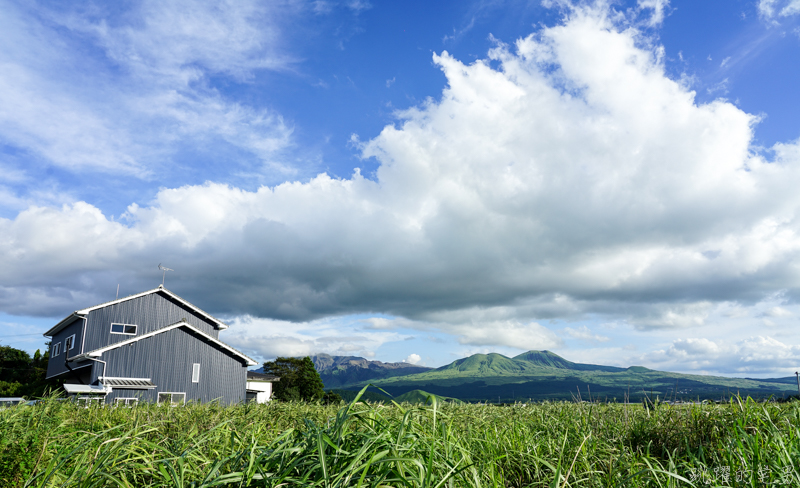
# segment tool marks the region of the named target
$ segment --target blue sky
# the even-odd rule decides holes
[[[438,366],[472,353],[493,351],[514,355],[529,349],[550,349],[574,361],[742,376],[778,376],[792,373],[800,365],[799,296],[800,288],[800,120],[796,116],[800,101],[800,1],[790,0],[574,2],[546,1],[371,2],[357,1],[210,2],[4,2],[0,24],[0,342],[32,351],[43,345],[42,331],[70,312],[115,297],[153,288],[160,283],[159,262],[173,268],[165,283],[173,291],[232,324],[223,339],[259,359],[322,352]]]

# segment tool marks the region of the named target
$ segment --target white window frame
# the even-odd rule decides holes
[[[67,354],[70,350],[74,349],[75,345],[76,334],[73,334],[65,339],[64,344],[64,350]]]
[[[186,401],[186,392],[158,392],[157,397],[157,404],[165,404],[168,402],[162,402],[161,395],[170,395],[170,399],[169,404],[172,406],[184,405]],[[179,402],[175,402],[175,395],[182,395],[182,400]]]
[[[57,342],[53,344],[52,349],[52,357],[56,357],[60,355],[61,351],[61,342]]]
[[[192,380],[191,378],[192,383],[199,383],[200,381],[200,363],[193,363],[192,368]]]
[[[115,334],[133,336],[137,334],[138,329],[138,325],[136,324],[113,323],[111,325],[110,333]],[[114,331],[114,325],[118,325],[122,326],[122,332],[118,332]],[[134,331],[131,333],[125,331],[127,327],[134,327]]]
[[[134,397],[116,397],[115,400],[115,406],[119,406],[132,407],[138,404],[139,399]]]
[[[76,398],[76,402],[79,406],[83,406],[85,408],[89,408],[94,405],[99,406],[104,402],[105,398],[104,396],[79,396]]]

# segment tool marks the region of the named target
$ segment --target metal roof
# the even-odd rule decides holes
[[[150,294],[160,292],[179,302],[189,308],[200,314],[214,323],[218,329],[223,330],[228,328],[228,325],[222,322],[211,315],[163,287],[163,285],[159,285],[157,288],[111,301],[103,303],[90,307],[75,311],[42,335],[47,337],[51,337],[60,330],[79,318],[83,318],[91,311],[144,296]]]
[[[101,377],[100,380],[103,385],[117,389],[152,389],[157,387],[149,378],[137,378],[107,377]]]
[[[85,359],[92,357],[100,357],[104,352],[137,342],[143,339],[151,337],[180,327],[188,329],[198,335],[237,356],[243,359],[248,366],[253,366],[258,364],[256,361],[233,348],[196,328],[183,320],[176,323],[136,337],[107,346],[83,353],[79,355],[68,358],[69,361]]]

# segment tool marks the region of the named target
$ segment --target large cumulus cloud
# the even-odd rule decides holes
[[[506,323],[557,344],[534,320],[543,317],[574,317],[589,313],[616,315],[640,327],[689,327],[702,323],[707,309],[719,301],[755,302],[781,289],[791,296],[798,288],[798,143],[778,144],[768,159],[750,145],[758,118],[723,100],[699,105],[690,88],[664,74],[663,51],[618,15],[604,8],[574,7],[560,25],[543,28],[510,46],[499,44],[483,59],[468,65],[444,52],[433,58],[448,80],[440,97],[398,114],[398,122],[365,142],[353,139],[365,158],[375,158],[381,163],[375,174],[335,180],[324,173],[306,182],[291,182],[250,192],[217,183],[162,189],[151,203],[130,206],[125,215],[115,220],[84,201],[57,208],[31,207],[0,223],[0,308],[14,314],[51,314],[85,305],[88,296],[105,300],[120,281],[131,293],[157,284],[161,277],[154,266],[162,261],[178,271],[168,276],[166,285],[212,312],[297,320],[351,313],[383,313],[460,328],[470,313],[470,333],[460,332],[467,343],[486,344],[491,333],[480,330]]]

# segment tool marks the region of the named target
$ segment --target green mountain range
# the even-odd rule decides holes
[[[324,353],[310,357],[320,375],[326,389],[339,388],[352,385],[400,375],[405,376],[431,370],[432,368],[401,362],[390,363],[368,360],[364,358],[351,356],[331,356]]]
[[[367,384],[373,384],[397,398],[414,390],[422,390],[428,394],[468,401],[512,402],[517,401],[554,399],[570,399],[619,401],[639,401],[644,397],[665,400],[695,400],[727,398],[736,394],[757,398],[776,397],[781,398],[798,393],[795,378],[751,379],[674,373],[658,371],[639,366],[624,368],[571,362],[549,351],[529,351],[512,358],[499,354],[476,354],[441,367],[403,375],[402,369],[395,368],[384,376],[358,380],[353,370],[348,374],[355,379],[350,382],[341,382],[335,387],[346,389],[359,389]]]

